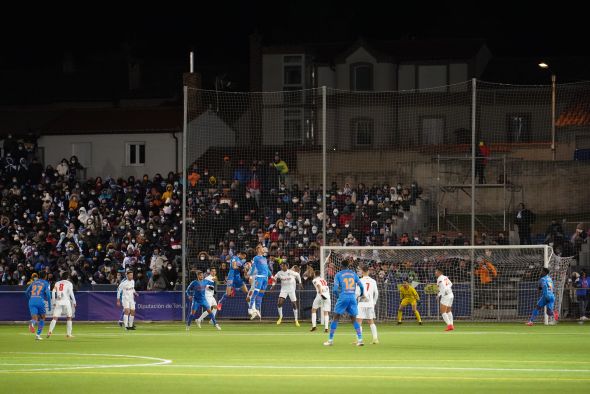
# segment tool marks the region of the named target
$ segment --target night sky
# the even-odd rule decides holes
[[[545,58],[569,56],[586,56],[588,51],[586,15],[574,6],[568,6],[561,2],[560,9],[550,9],[536,5],[497,5],[492,8],[492,3],[481,2],[473,3],[473,11],[460,7],[448,8],[441,4],[429,7],[422,2],[414,2],[416,6],[406,6],[399,2],[384,7],[384,2],[362,1],[363,8],[344,6],[342,2],[283,2],[265,3],[242,1],[235,5],[202,5],[197,2],[189,10],[185,5],[175,7],[160,5],[152,9],[132,10],[108,5],[83,10],[70,9],[62,12],[52,9],[54,17],[42,12],[31,14],[15,13],[13,18],[8,17],[0,27],[3,38],[3,52],[0,58],[0,72],[5,79],[14,70],[45,70],[58,67],[66,52],[86,63],[119,51],[125,45],[134,54],[150,61],[163,60],[188,68],[187,54],[190,49],[196,50],[196,69],[204,74],[206,88],[215,74],[228,73],[240,90],[248,89],[248,35],[257,30],[267,43],[290,43],[320,41],[352,41],[359,37],[370,39],[429,38],[484,38],[495,57],[532,57]]]

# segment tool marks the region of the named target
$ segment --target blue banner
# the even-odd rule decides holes
[[[140,292],[136,300],[136,319],[157,321],[166,320],[182,320],[182,292]],[[116,292],[75,292],[77,305],[75,320],[82,321],[118,321],[121,315],[121,307],[116,305]],[[31,320],[28,308],[28,302],[24,293],[20,292],[0,292],[0,302],[3,306],[0,310],[0,321],[22,321]]]

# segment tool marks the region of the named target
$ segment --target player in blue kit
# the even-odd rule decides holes
[[[222,311],[222,305],[227,297],[234,297],[236,289],[241,289],[244,294],[248,294],[248,290],[241,276],[243,267],[246,262],[246,254],[240,251],[238,254],[231,257],[230,262],[230,270],[229,270],[226,282],[226,292],[219,301],[217,307],[218,311]]]
[[[209,286],[215,286],[214,282],[204,279],[204,275],[202,271],[197,271],[197,280],[192,281],[186,289],[186,294],[190,301],[192,299],[191,314],[188,316],[186,329],[189,331],[192,320],[196,319],[198,327],[201,328],[201,321],[209,314],[213,323],[218,330],[222,329],[217,322],[208,302],[206,298],[206,291]],[[205,309],[207,313],[197,319],[196,318],[198,311],[201,306]]]
[[[330,327],[329,337],[328,341],[324,342],[324,346],[332,346],[335,332],[337,328],[340,316],[347,312],[350,317],[357,335],[356,346],[363,346],[361,326],[356,319],[358,312],[356,296],[355,292],[358,284],[360,291],[360,299],[365,300],[365,291],[363,285],[355,272],[349,268],[351,264],[350,258],[342,262],[343,269],[334,276],[334,286],[333,290],[338,299],[334,309],[333,320]]]
[[[542,312],[544,307],[548,308],[547,309],[547,314],[553,318],[553,322],[556,322],[558,319],[558,312],[554,310],[555,295],[554,294],[554,286],[552,278],[549,275],[549,268],[543,268],[543,275],[539,281],[539,289],[542,290],[542,295],[539,299],[536,307],[533,311],[530,320],[526,324],[531,327],[534,323],[534,320],[539,313]]]
[[[43,270],[40,274],[40,278],[31,283],[27,288],[25,292],[27,296],[29,309],[31,315],[31,319],[29,329],[31,333],[35,333],[35,326],[38,325],[35,340],[42,340],[41,334],[44,327],[44,322],[46,313],[45,302],[47,302],[49,311],[51,311],[51,298],[50,285],[45,279],[47,275]]]
[[[255,280],[253,286],[254,289],[250,297],[249,308],[248,312],[253,320],[256,316],[261,317],[261,305],[268,283],[268,278],[270,275],[270,271],[267,258],[264,256],[265,250],[263,245],[259,244],[256,249],[257,254],[252,261],[252,266],[249,273],[250,276],[254,275]]]

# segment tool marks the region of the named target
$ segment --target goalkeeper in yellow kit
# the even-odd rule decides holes
[[[404,280],[402,286],[399,287],[401,301],[398,310],[398,320],[397,325],[402,324],[402,319],[403,309],[409,304],[410,304],[414,313],[419,324],[422,325],[421,317],[419,312],[417,309],[417,304],[420,299],[419,295],[413,287],[409,285],[408,281]]]

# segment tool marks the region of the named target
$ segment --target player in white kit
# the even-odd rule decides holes
[[[312,305],[311,319],[312,321],[312,327],[310,331],[314,331],[318,328],[316,327],[317,321],[317,310],[321,308],[324,315],[324,332],[328,333],[329,321],[329,314],[331,310],[331,301],[329,287],[327,283],[320,275],[320,271],[314,271],[314,277],[312,281],[317,293]]]
[[[279,317],[276,324],[280,326],[283,316],[282,307],[287,297],[291,300],[294,316],[296,326],[299,327],[297,302],[296,289],[296,284],[299,284],[299,287],[302,288],[301,276],[298,272],[291,270],[286,262],[280,263],[281,270],[274,275],[272,279],[281,281],[281,289],[277,305],[278,309]],[[276,285],[273,283],[271,290]]]
[[[379,344],[377,328],[374,320],[376,317],[375,312],[375,308],[379,295],[376,281],[370,277],[368,272],[369,270],[367,265],[361,265],[362,276],[360,281],[364,287],[365,292],[363,297],[359,298],[358,305],[358,309],[357,322],[361,325],[364,320],[368,320],[373,338],[372,344]]]
[[[443,319],[447,325],[445,331],[450,331],[454,330],[453,320],[452,307],[454,296],[452,289],[452,282],[445,276],[440,268],[437,268],[435,272],[437,279],[437,285],[439,289],[439,292],[437,296],[440,300],[440,309]]]
[[[215,298],[215,285],[217,282],[216,272],[216,268],[213,267],[209,269],[209,275],[204,279],[207,283],[205,291],[205,298],[211,309],[211,314],[216,317],[217,309],[217,302]],[[209,313],[205,310],[200,317],[200,321],[203,321],[208,314]],[[214,324],[212,319],[209,324]]]
[[[117,291],[117,306],[122,306],[124,310],[123,322],[126,330],[135,330],[134,322],[135,310],[135,302],[134,297],[138,296],[138,294],[135,290],[134,286],[133,271],[128,270],[126,274],[126,278],[120,284]]]
[[[47,336],[48,339],[52,334],[58,319],[64,311],[67,319],[66,326],[66,338],[72,338],[72,307],[75,308],[76,304],[76,300],[73,291],[73,284],[68,280],[69,276],[69,272],[67,271],[61,274],[61,280],[55,283],[52,293],[52,299],[55,300],[55,306],[53,309],[53,316]]]

